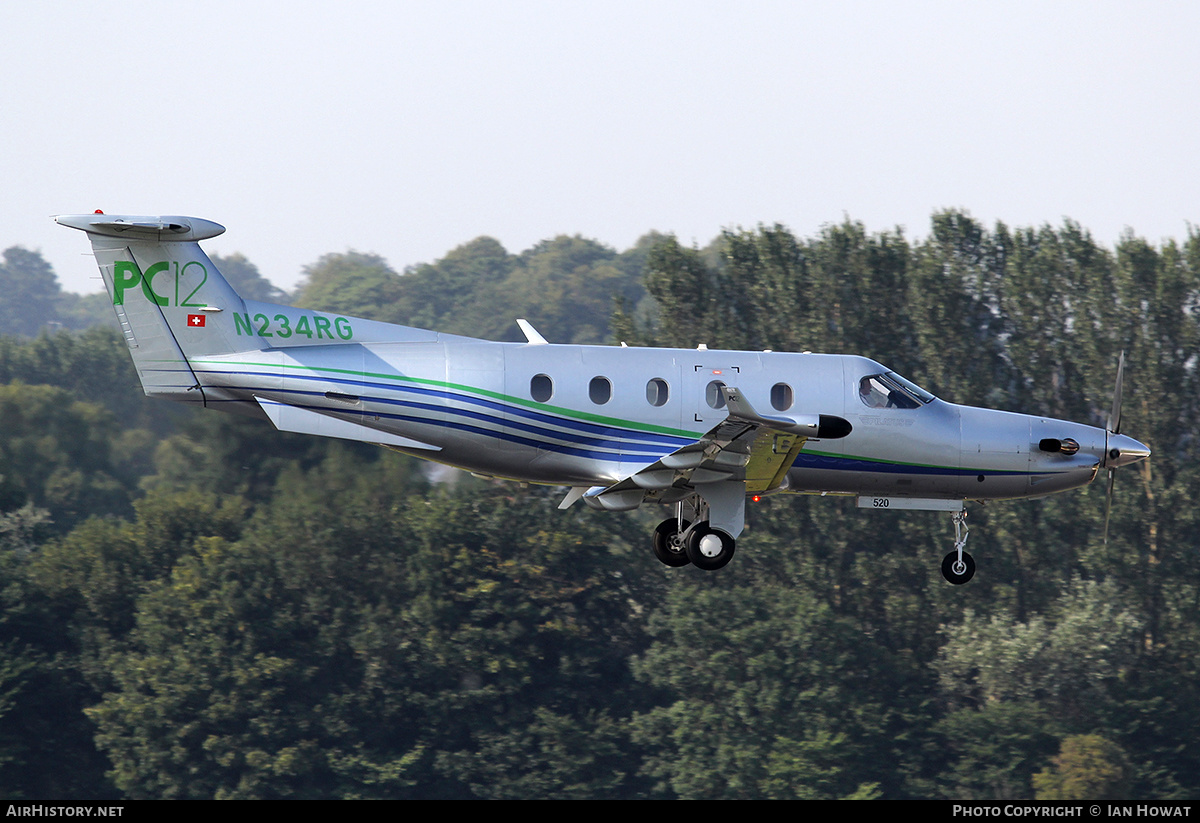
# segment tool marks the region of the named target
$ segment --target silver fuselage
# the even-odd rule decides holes
[[[498,343],[408,329],[406,342],[343,342],[321,345],[287,345],[193,358],[192,365],[208,405],[233,405],[255,413],[264,401],[310,410],[413,441],[403,451],[481,474],[544,484],[596,487],[612,484],[699,438],[728,415],[724,408],[715,408],[709,385],[715,381],[740,389],[754,407],[771,414],[830,414],[850,420],[853,432],[839,440],[808,440],[788,472],[784,490],[949,499],[1002,499],[1047,494],[1089,484],[1109,449],[1144,450],[1136,441],[1096,427],[1043,417],[962,406],[934,399],[913,408],[871,408],[859,396],[860,379],[888,370],[869,358],[846,355]],[[1038,446],[1046,438],[1078,442],[1077,453],[1046,452]],[[376,325],[355,320],[364,331]]]

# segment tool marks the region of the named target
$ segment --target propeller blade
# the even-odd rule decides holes
[[[1104,545],[1107,545],[1109,529],[1109,525],[1115,477],[1115,469],[1108,469],[1109,479],[1107,490],[1105,515],[1103,539]]]
[[[1118,434],[1120,428],[1125,354],[1123,350],[1119,355],[1116,383],[1114,391],[1112,410],[1106,426],[1106,451],[1101,465],[1106,465],[1110,460],[1109,445],[1112,435]],[[1115,467],[1109,467],[1108,472],[1109,476],[1106,496],[1106,500],[1103,542],[1107,546],[1115,476]]]
[[[1116,434],[1120,432],[1122,398],[1123,386],[1123,375],[1125,359],[1125,354],[1123,350],[1119,357],[1117,376],[1114,394],[1112,411],[1108,421],[1107,430],[1111,433]]]

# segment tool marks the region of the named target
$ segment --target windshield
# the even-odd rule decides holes
[[[933,395],[894,372],[887,372],[881,374],[869,375],[860,379],[859,390],[860,400],[870,408],[887,408],[914,409],[933,400]]]

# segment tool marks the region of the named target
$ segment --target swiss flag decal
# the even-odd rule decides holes
[[[206,316],[199,314],[189,314],[187,317],[187,323],[189,327],[205,327]]]

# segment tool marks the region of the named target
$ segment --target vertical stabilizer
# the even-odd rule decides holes
[[[56,216],[57,223],[86,232],[146,394],[186,402],[205,403],[204,391],[188,363],[190,358],[260,347],[256,338],[238,340],[234,317],[246,311],[243,302],[200,247],[197,241],[219,235],[225,229],[212,221],[183,217],[135,217],[98,214]]]

